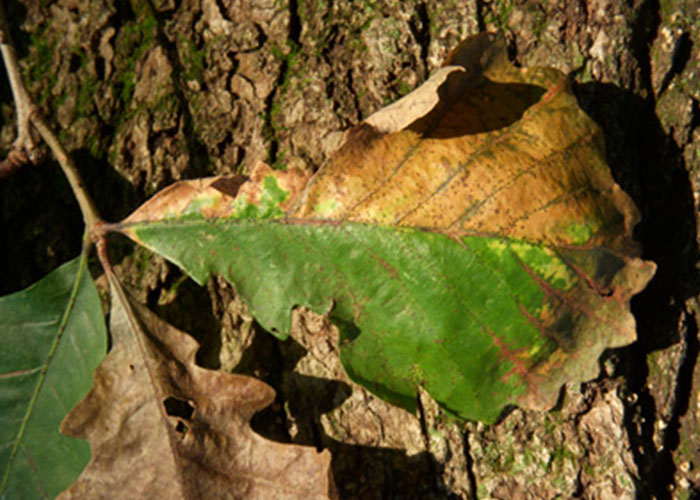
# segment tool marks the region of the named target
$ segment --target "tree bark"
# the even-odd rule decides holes
[[[419,414],[413,415],[382,402],[348,380],[338,362],[337,331],[323,318],[301,309],[295,313],[293,339],[281,344],[255,325],[231,287],[218,278],[200,289],[172,266],[120,240],[114,242],[113,259],[120,274],[151,308],[204,344],[200,362],[259,377],[277,389],[277,403],[254,419],[256,431],[276,439],[328,448],[332,453],[335,479],[342,498],[689,498],[700,494],[700,389],[696,193],[700,192],[700,26],[697,22],[698,0],[660,2],[602,0],[551,2],[520,0],[462,0],[360,1],[272,0],[24,1],[6,6],[29,91],[75,161],[105,220],[118,221],[156,191],[179,179],[246,171],[260,159],[274,166],[317,170],[341,143],[347,129],[425,81],[459,40],[483,30],[503,31],[517,64],[553,66],[569,74],[582,107],[603,127],[612,174],[639,206],[643,217],[636,231],[646,258],[657,262],[660,270],[649,288],[633,302],[640,338],[634,345],[608,353],[601,362],[601,377],[584,385],[564,388],[560,404],[551,412],[510,411],[493,427],[449,420],[428,397],[421,397]],[[56,166],[49,162],[25,168],[0,184],[4,224],[0,230],[2,294],[25,287],[79,251],[81,219]],[[3,76],[0,148],[7,154],[16,133],[10,91]]]

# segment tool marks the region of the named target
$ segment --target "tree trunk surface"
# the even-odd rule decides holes
[[[570,75],[579,103],[604,129],[609,164],[618,183],[633,197],[644,216],[636,231],[646,259],[657,261],[659,270],[650,287],[633,301],[640,339],[634,345],[605,354],[598,379],[563,389],[559,405],[551,412],[513,410],[493,426],[448,419],[428,397],[422,397],[416,416],[381,401],[347,379],[338,360],[337,332],[325,318],[300,309],[295,312],[292,339],[280,343],[256,325],[231,286],[216,277],[201,289],[173,266],[122,239],[114,240],[113,257],[119,275],[151,309],[202,342],[201,364],[255,376],[275,387],[277,402],[254,418],[255,431],[273,439],[330,449],[335,480],[342,498],[373,499],[414,498],[523,499],[700,498],[700,388],[696,198],[700,189],[700,0],[603,0],[532,1],[524,0],[271,0],[23,1],[6,6],[29,91],[77,163],[104,219],[118,221],[157,191],[179,179],[243,172],[262,160],[273,166],[317,170],[342,142],[345,130],[422,83],[461,39],[484,30],[504,32],[513,61],[522,66],[553,66]],[[63,176],[48,154],[42,166],[27,166],[0,184],[3,220],[0,236],[1,294],[25,287],[79,252],[82,231],[79,212]],[[12,96],[3,74],[0,143],[4,158],[16,134]],[[103,276],[97,282],[107,293]]]

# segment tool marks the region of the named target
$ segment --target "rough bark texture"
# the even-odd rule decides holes
[[[484,29],[505,31],[514,60],[523,65],[551,65],[571,74],[581,106],[603,127],[614,177],[638,204],[644,216],[637,230],[646,258],[658,262],[659,270],[649,289],[634,300],[639,342],[603,356],[600,378],[579,387],[567,387],[556,410],[548,413],[512,411],[493,427],[450,421],[423,397],[417,416],[384,404],[347,380],[338,361],[334,329],[323,319],[302,310],[295,313],[294,339],[282,344],[256,327],[229,286],[215,278],[204,290],[182,276],[178,270],[119,239],[112,246],[119,273],[150,307],[181,329],[193,333],[205,346],[199,357],[203,364],[259,377],[277,389],[276,403],[252,421],[256,431],[278,440],[314,445],[331,450],[335,480],[343,498],[697,498],[700,494],[700,374],[698,329],[697,198],[700,187],[700,2],[696,0],[569,0],[565,2],[508,0],[336,1],[294,0],[87,1],[65,0],[51,2],[25,1],[7,6],[30,91],[76,160],[104,218],[118,221],[152,194],[174,180],[246,170],[260,159],[274,165],[317,169],[342,141],[344,130],[418,85],[439,65],[449,49],[464,37]],[[0,234],[0,293],[19,290],[80,251],[80,216],[57,166],[49,161],[38,167],[26,167],[0,184],[3,218]],[[2,85],[0,148],[6,153],[15,134],[14,111],[4,75]]]

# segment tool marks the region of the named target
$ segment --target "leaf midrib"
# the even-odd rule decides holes
[[[82,251],[80,257],[78,268],[67,304],[66,305],[55,335],[44,362],[40,367],[34,369],[40,369],[40,374],[16,436],[14,442],[0,486],[0,494],[4,494],[9,480],[11,471],[18,453],[30,419],[42,388],[51,362],[73,311],[82,280],[86,269],[87,255],[87,251]]]

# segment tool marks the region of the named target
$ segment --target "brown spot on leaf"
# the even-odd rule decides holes
[[[211,187],[231,197],[235,197],[238,193],[239,188],[246,180],[245,176],[239,175],[234,175],[234,176],[218,178],[218,179],[211,183]]]

